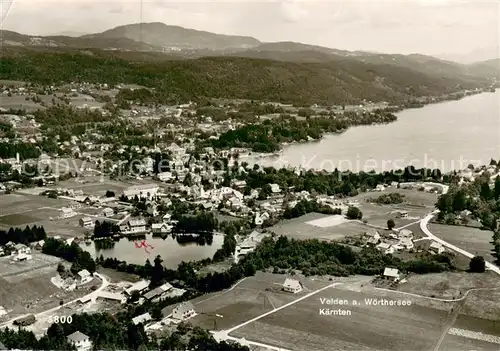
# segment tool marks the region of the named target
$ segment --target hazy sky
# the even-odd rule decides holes
[[[141,17],[141,6],[139,0],[59,0],[55,1],[33,0],[12,0],[12,5],[4,20],[4,28],[24,33],[41,35],[72,31],[88,33],[102,31],[118,25],[141,22],[158,22],[226,34],[250,35],[262,41],[295,41],[351,50],[369,50],[396,53],[410,53],[417,52],[427,54],[452,53],[466,53],[482,48],[493,49],[499,46],[500,1],[397,0],[387,1],[382,0],[348,1],[327,0],[322,2],[306,0],[284,1],[262,0],[233,1],[225,0],[197,1],[157,1],[143,0]],[[1,0],[5,11],[10,0]]]

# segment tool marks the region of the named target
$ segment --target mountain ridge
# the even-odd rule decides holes
[[[35,46],[81,48],[91,48],[128,51],[142,51],[176,53],[192,58],[213,55],[220,55],[239,56],[292,61],[296,55],[298,60],[312,62],[327,61],[332,58],[324,55],[333,55],[345,57],[356,57],[367,56],[372,58],[377,55],[400,56],[400,54],[377,53],[365,51],[350,51],[290,41],[272,42],[263,42],[251,36],[244,36],[221,34],[198,30],[156,22],[136,23],[118,26],[101,32],[79,36],[67,35],[55,35],[41,36],[27,35],[7,30],[0,30],[0,40],[4,45],[21,46]],[[402,55],[408,57],[419,55],[444,61],[451,61],[447,58],[418,54]],[[465,65],[478,63],[489,60],[484,60],[471,63],[464,63],[451,60],[452,62]]]
[[[161,62],[171,60],[196,59],[206,57],[225,57],[269,60],[281,62],[334,65],[345,68],[351,76],[356,76],[356,72],[352,71],[349,67],[357,67],[362,70],[364,66],[390,67],[394,70],[405,69],[407,74],[418,73],[438,79],[445,78],[451,81],[458,77],[462,83],[473,83],[485,79],[500,79],[500,68],[494,60],[468,65],[443,60],[432,56],[417,54],[404,55],[342,50],[290,41],[278,42],[262,42],[255,38],[246,36],[234,36],[190,29],[178,26],[171,26],[158,22],[151,23],[138,23],[120,26],[98,33],[84,35],[79,37],[59,36],[46,36],[36,37],[5,30],[1,31],[0,39],[5,47],[32,49],[39,51],[84,50],[88,52],[94,49],[114,52],[111,57],[137,62],[144,61]]]
[[[152,22],[150,23],[137,23],[119,26],[99,33],[84,35],[85,38],[118,38],[122,37],[136,41],[140,41],[160,48],[169,47],[192,49],[203,49],[222,50],[230,48],[245,48],[257,46],[262,42],[252,37],[221,34],[169,25],[159,22]]]

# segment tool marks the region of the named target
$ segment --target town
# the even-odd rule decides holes
[[[327,174],[298,167],[271,168],[259,166],[257,161],[266,148],[251,142],[228,148],[218,142],[257,118],[272,121],[284,112],[299,120],[328,113],[345,113],[355,124],[357,116],[376,116],[389,106],[340,107],[337,111],[313,107],[306,110],[272,104],[243,104],[244,113],[231,103],[214,107],[200,107],[192,103],[170,107],[150,108],[129,102],[129,110],[117,110],[98,101],[109,93],[116,100],[123,90],[81,84],[62,87],[4,87],[4,96],[28,101],[35,109],[30,112],[13,105],[2,111],[2,212],[0,224],[5,231],[0,237],[0,256],[2,286],[1,327],[21,327],[42,339],[55,319],[69,327],[66,342],[80,350],[90,349],[97,340],[81,330],[72,330],[78,314],[117,313],[130,304],[135,307],[131,322],[159,342],[172,333],[186,332],[186,324],[212,330],[216,340],[231,341],[250,348],[268,347],[258,341],[268,338],[261,329],[259,338],[245,330],[246,320],[255,323],[271,311],[275,312],[301,300],[293,297],[319,293],[330,286],[340,294],[351,294],[362,286],[362,297],[381,298],[392,291],[404,291],[435,296],[434,288],[424,289],[421,274],[466,270],[472,257],[458,257],[451,245],[429,233],[425,223],[433,216],[438,198],[447,195],[450,183],[462,188],[483,181],[497,193],[499,168],[493,160],[489,166],[477,167],[470,165],[462,171],[449,174],[409,168],[400,173],[368,174],[336,171]],[[340,245],[362,255],[375,249],[382,261],[372,268],[354,269],[345,267],[313,266],[304,262],[296,266],[277,261],[260,272],[254,273],[246,258],[279,237],[295,240],[317,240],[328,245]],[[184,273],[167,273],[187,266],[198,279],[231,270],[236,264],[251,271],[236,283],[234,292],[206,298],[199,286],[195,293]],[[434,231],[455,224],[487,223],[467,208],[452,217],[438,218],[443,224],[431,224]],[[489,248],[487,244],[477,256],[489,258]],[[499,270],[483,260],[483,269]],[[163,278],[155,275],[155,268],[163,272]],[[351,316],[351,309],[339,317]],[[34,94],[43,88],[46,95]],[[66,118],[63,128],[58,118]],[[275,113],[260,115],[261,110]],[[221,288],[210,288],[209,294]]]

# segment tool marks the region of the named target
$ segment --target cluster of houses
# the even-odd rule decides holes
[[[77,285],[83,285],[88,283],[93,280],[93,276],[88,270],[84,269],[77,273],[76,277],[68,276],[63,278],[58,274],[53,282],[58,286],[66,291],[71,291],[75,290]]]
[[[153,289],[149,289],[150,281],[146,280],[141,280],[132,284],[126,288],[112,284],[111,284],[103,290],[96,296],[90,297],[86,297],[80,300],[81,303],[86,303],[90,301],[99,299],[117,302],[122,304],[126,303],[127,299],[133,296],[133,294],[138,294],[137,304],[142,304],[147,301],[156,302],[168,297],[182,296],[187,291],[172,286],[171,284],[167,283]]]
[[[365,232],[362,238],[366,246],[371,246],[386,254],[392,254],[397,252],[412,251],[415,249],[413,234],[409,229],[402,229],[398,231],[393,231],[388,234],[381,235],[379,231],[373,230]],[[445,250],[442,244],[434,241],[430,241],[427,251],[434,254],[442,254]]]
[[[234,262],[237,263],[244,256],[250,252],[254,251],[257,246],[262,240],[266,235],[261,233],[254,231],[242,240],[238,242],[235,248],[235,251],[233,255]]]
[[[17,262],[31,260],[32,258],[31,252],[32,254],[31,248],[26,245],[20,243],[16,244],[12,242],[7,242],[4,246],[0,246],[0,256],[9,256],[11,260]]]

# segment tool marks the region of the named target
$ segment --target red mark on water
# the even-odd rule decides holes
[[[142,240],[140,243],[136,241],[134,241],[134,244],[136,248],[144,248],[145,252],[149,254],[150,254],[150,251],[148,251],[148,247],[150,249],[154,249],[154,247],[149,244],[147,244],[145,240]]]

